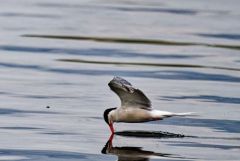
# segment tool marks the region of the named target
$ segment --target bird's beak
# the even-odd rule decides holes
[[[112,133],[113,134],[114,134],[114,130],[113,123],[110,123],[109,126]]]

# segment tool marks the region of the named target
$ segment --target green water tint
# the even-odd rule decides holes
[[[104,42],[120,43],[137,44],[156,45],[163,45],[182,46],[192,46],[194,45],[199,46],[203,46],[221,48],[232,49],[236,50],[240,50],[240,45],[234,45],[216,44],[201,43],[193,42],[184,42],[170,41],[164,40],[146,39],[141,39],[127,38],[111,37],[107,37],[81,36],[73,36],[55,35],[39,35],[31,34],[27,34],[25,35],[21,35],[24,37],[28,37],[45,38],[56,39],[75,40],[86,40]]]
[[[206,66],[202,65],[184,64],[178,64],[156,63],[138,62],[126,62],[108,61],[94,61],[90,60],[76,59],[56,59],[59,61],[68,62],[79,63],[96,64],[103,64],[118,65],[122,65],[139,66],[149,66],[162,67],[185,68],[201,68],[212,69],[227,70],[236,71],[240,71],[240,69],[236,68],[221,67],[215,66]]]

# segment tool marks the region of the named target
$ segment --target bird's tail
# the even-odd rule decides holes
[[[179,116],[183,116],[181,117],[188,116],[195,116],[197,115],[193,112],[176,113],[174,113],[166,111],[153,110],[152,112],[151,110],[151,113],[153,120],[160,120],[168,117]]]
[[[194,112],[186,112],[182,113],[173,113],[173,116],[196,116],[196,113]]]

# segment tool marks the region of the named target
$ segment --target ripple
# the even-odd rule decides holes
[[[31,130],[41,130],[44,128],[30,127],[17,126],[15,127],[0,127],[0,129],[14,130],[28,130],[26,131]]]
[[[224,34],[226,33],[218,34],[212,34],[202,33],[200,34],[196,34],[196,35],[204,37],[209,37],[223,39],[240,40],[240,34]]]
[[[165,54],[155,53],[156,54],[147,53],[149,54],[141,53],[130,52],[122,50],[106,49],[84,49],[76,49],[58,48],[38,47],[21,46],[5,45],[0,46],[0,50],[6,51],[21,52],[37,53],[42,54],[48,54],[46,55],[52,54],[73,55],[92,56],[97,56],[110,57],[108,56],[115,57],[121,57],[126,58],[141,57],[145,58],[164,59],[182,59],[195,58],[202,57],[204,56],[196,55],[188,55],[180,54],[182,55],[176,54]]]
[[[105,9],[109,9],[121,11],[128,12],[150,12],[165,13],[181,15],[195,15],[199,12],[197,10],[187,9],[178,9],[166,8],[162,8],[146,7],[126,7],[116,6],[118,7],[114,6],[104,6]]]
[[[170,100],[173,99],[192,99],[203,100],[205,102],[209,102],[224,103],[236,104],[240,104],[240,98],[228,97],[219,96],[209,95],[201,95],[197,96],[163,96],[162,98]]]
[[[36,65],[15,64],[11,63],[1,63],[0,61],[0,66],[4,67],[20,69],[37,70],[37,71],[48,72],[67,74],[72,74],[93,75],[111,75],[109,76],[116,75],[126,77],[126,76],[131,77],[141,77],[146,78],[163,79],[184,80],[194,80],[209,81],[226,82],[239,83],[240,81],[240,77],[230,76],[223,74],[212,74],[199,72],[189,71],[159,70],[147,71],[125,70],[108,70],[100,69],[96,70],[86,69],[77,69],[55,68],[49,68],[44,66]],[[173,67],[179,67],[179,65],[175,66]]]
[[[155,45],[159,45],[178,46],[202,46],[218,48],[223,48],[236,50],[240,50],[240,46],[238,45],[219,44],[213,44],[193,42],[186,42],[174,41],[151,39],[140,39],[128,38],[110,37],[99,37],[81,36],[73,36],[55,35],[44,35],[27,34],[21,36],[25,37],[40,38],[57,39],[71,40],[86,41],[108,42],[113,43],[121,43],[136,44]]]
[[[208,148],[219,149],[227,150],[240,149],[240,146],[230,145],[214,144],[199,143],[195,142],[180,142],[176,143],[170,143],[169,145],[175,146],[188,147]]]
[[[109,158],[102,155],[96,154],[79,153],[75,152],[60,151],[48,150],[39,150],[15,149],[0,149],[0,152],[1,156],[7,156],[5,157],[12,156],[16,156],[29,158],[27,159],[30,160],[38,161],[45,160],[64,160],[79,161],[79,160],[83,161],[87,161],[91,160],[95,161],[102,160],[104,161],[113,160]]]
[[[27,18],[42,18],[47,19],[45,18],[49,19],[53,19],[60,18],[60,17],[59,15],[47,14],[38,14],[34,13],[36,14],[32,13],[31,14],[29,13],[18,13],[10,12],[6,12],[4,13],[0,13],[0,17],[7,17],[11,18],[12,17]]]
[[[218,131],[221,131],[231,133],[240,133],[240,127],[239,129],[240,121],[238,120],[233,120],[215,119],[206,119],[188,118],[180,118],[174,117],[176,118],[171,118],[163,120],[161,120],[160,124],[171,125],[185,126],[202,127],[206,127],[214,129]],[[158,124],[159,122],[160,121],[156,121],[154,122],[150,122],[148,123],[154,124]]]
[[[14,97],[26,98],[37,99],[75,99],[80,97],[70,96],[58,96],[48,95],[44,95],[28,94],[23,94],[17,93],[5,92],[1,91],[0,94],[1,95],[6,95]],[[34,66],[30,66],[33,67],[34,69]]]
[[[147,66],[162,67],[166,67],[189,68],[201,68],[216,69],[225,70],[240,71],[240,69],[238,68],[221,67],[219,66],[206,66],[202,65],[188,64],[177,64],[157,63],[139,62],[128,62],[110,61],[96,61],[80,59],[57,59],[58,61],[69,62],[79,63],[96,64],[105,64],[122,65],[140,66]]]
[[[45,111],[41,111],[25,110],[11,109],[7,108],[0,108],[0,115],[6,115],[21,114],[60,114],[57,112]]]

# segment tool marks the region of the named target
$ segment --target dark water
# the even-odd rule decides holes
[[[0,160],[73,160],[110,160],[138,161],[157,160],[213,160],[221,160],[236,161],[240,159],[240,43],[240,2],[236,0],[216,0],[208,1],[184,0],[180,1],[148,0],[83,0],[79,1],[73,0],[66,1],[60,0],[11,0],[0,3],[0,31],[1,35],[0,44],[0,140],[1,144],[0,153]],[[151,100],[155,109],[177,112],[191,111],[196,112],[197,116],[178,118],[170,118],[165,120],[140,124],[115,124],[117,132],[112,142],[108,141],[110,132],[102,117],[103,111],[107,108],[119,106],[120,102],[115,94],[110,91],[107,84],[115,76],[122,76],[138,88],[142,89]]]

